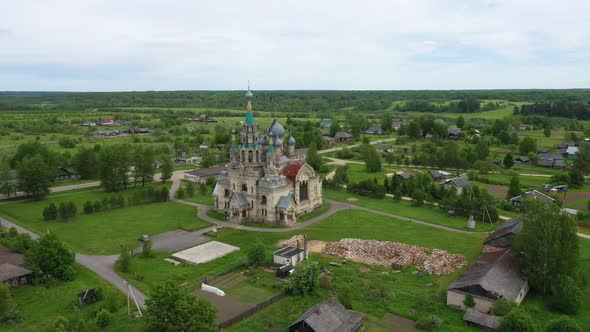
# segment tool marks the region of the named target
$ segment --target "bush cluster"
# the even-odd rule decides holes
[[[19,234],[16,228],[12,227],[7,231],[1,233],[0,240],[0,244],[4,245],[20,253],[24,253],[30,249],[33,245],[34,241],[29,234],[24,234],[26,233]]]
[[[377,183],[377,179],[373,180],[367,179],[357,183],[348,185],[347,190],[352,193],[358,194],[362,196],[365,196],[380,199],[384,199],[386,191],[384,186]]]
[[[47,221],[51,220],[55,220],[59,218],[65,220],[75,217],[77,213],[77,205],[72,201],[67,202],[63,202],[56,206],[53,202],[48,205],[43,211],[43,220]]]

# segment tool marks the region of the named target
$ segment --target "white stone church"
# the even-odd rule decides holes
[[[230,161],[217,179],[217,183],[213,193],[217,210],[227,215],[232,222],[253,221],[284,225],[294,224],[298,215],[310,212],[322,205],[322,179],[306,162],[306,149],[295,149],[296,140],[291,135],[284,145],[285,129],[276,118],[268,129],[259,133],[252,111],[252,101],[253,95],[249,89],[246,94],[247,102],[247,113],[240,136],[232,129],[232,142],[230,150]]]

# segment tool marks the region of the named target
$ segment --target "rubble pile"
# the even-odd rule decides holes
[[[341,257],[359,262],[385,265],[389,266],[401,257],[406,261],[412,261],[419,270],[429,274],[442,275],[451,274],[458,268],[465,266],[467,263],[464,256],[449,253],[443,250],[437,249],[429,249],[400,243],[385,241],[353,239],[343,239],[339,241],[327,243],[323,253],[329,255]]]
[[[277,246],[281,248],[289,246],[297,247],[298,244],[301,245],[304,243],[304,236],[302,235],[295,235],[289,239],[278,242]]]

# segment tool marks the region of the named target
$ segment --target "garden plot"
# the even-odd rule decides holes
[[[224,256],[232,252],[240,250],[241,248],[230,245],[216,241],[211,241],[179,252],[172,255],[174,257],[186,262],[190,264],[196,265],[207,262],[211,261]]]

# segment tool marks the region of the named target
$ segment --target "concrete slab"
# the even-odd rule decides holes
[[[174,257],[184,261],[190,264],[196,265],[211,261],[224,256],[232,252],[240,250],[241,248],[230,245],[216,241],[211,241],[179,252],[172,255]]]
[[[184,249],[206,242],[209,238],[203,235],[201,230],[199,231],[190,232],[180,229],[175,230],[155,235],[150,237],[152,241],[152,249],[156,251],[160,251],[172,253]]]

